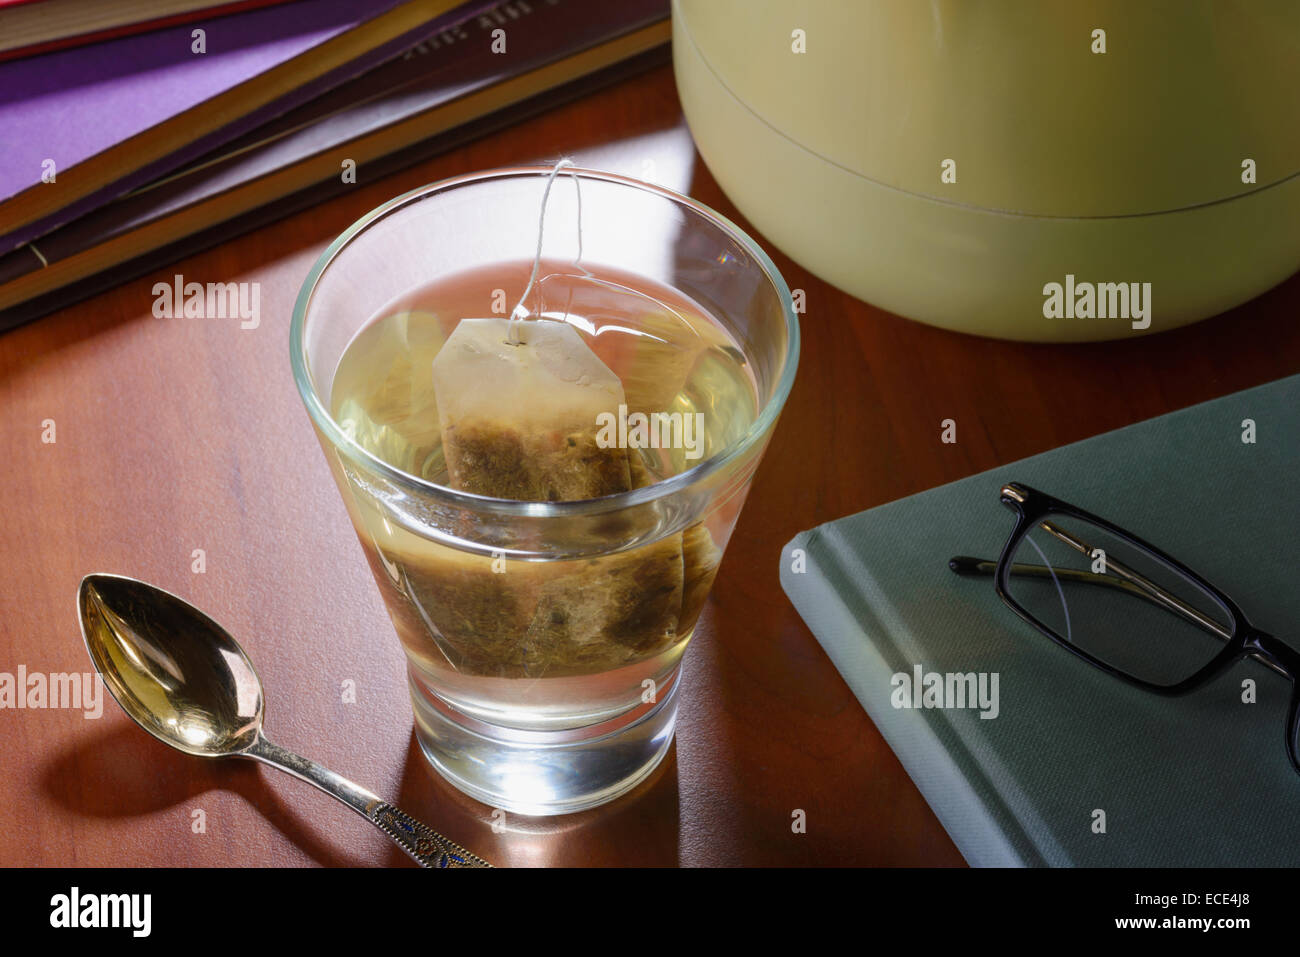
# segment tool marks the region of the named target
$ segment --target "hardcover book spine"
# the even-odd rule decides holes
[[[874,583],[871,571],[832,525],[825,525],[797,535],[784,549],[780,573],[783,588],[969,864],[973,866],[1016,867],[1072,864],[1063,850],[1048,838],[1041,848],[1009,809],[1002,794],[1012,784],[1003,780],[1001,789],[958,735],[943,710],[897,709],[891,705],[891,678],[898,672],[911,672],[916,662],[908,661],[891,637],[891,628],[902,624]],[[854,596],[855,613],[845,596]],[[802,567],[796,564],[801,549]]]

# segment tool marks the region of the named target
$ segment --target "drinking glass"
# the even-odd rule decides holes
[[[692,299],[726,330],[753,387],[752,421],[692,466],[642,488],[582,501],[524,502],[475,495],[402,471],[363,448],[331,413],[332,388],[343,352],[369,319],[410,291],[464,271],[534,258],[540,202],[549,167],[516,167],[453,177],[397,197],[360,219],[327,248],[310,272],[297,299],[290,331],[294,377],[406,654],[417,737],[428,760],[450,783],[490,806],[532,815],[568,813],[601,804],[634,788],[663,759],[674,734],[682,656],[757,467],[794,379],[800,336],[789,290],[769,257],[733,223],[700,203],[662,187],[605,172],[569,168],[555,181],[546,209],[546,256],[605,266],[664,285]],[[529,653],[547,661],[546,637],[536,637],[538,594],[554,596],[556,580],[568,583],[548,613],[562,624],[568,601],[581,603],[618,580],[640,601],[652,586],[657,555],[683,562],[680,615],[666,642],[626,646],[551,668],[530,666]],[[477,663],[476,646],[510,646],[514,664],[493,669]],[[692,548],[708,554],[704,570],[691,577]],[[466,607],[467,595],[497,594],[500,601]]]

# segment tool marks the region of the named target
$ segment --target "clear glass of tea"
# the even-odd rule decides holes
[[[533,320],[567,322],[623,385],[625,402],[592,433],[627,454],[627,490],[579,500],[531,501],[468,492],[452,486],[433,379],[433,360],[462,319],[511,315],[533,272],[542,196],[551,168],[519,167],[459,176],[418,189],[386,203],[351,226],[320,257],[301,288],[291,326],[291,355],[297,384],[407,657],[417,737],[428,760],[453,785],[490,806],[532,815],[568,813],[613,800],[649,776],[673,740],[682,661],[754,474],[794,379],[800,336],[789,289],[768,256],[733,223],[700,203],[662,187],[599,171],[569,168],[553,182],[547,205],[542,257],[525,304]],[[509,477],[521,450],[552,447],[509,415],[494,433],[462,436],[478,465]]]

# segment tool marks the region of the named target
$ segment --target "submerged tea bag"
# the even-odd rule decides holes
[[[567,322],[538,318],[530,319],[524,305],[537,282],[541,261],[547,202],[557,174],[574,163],[563,157],[550,172],[542,198],[537,245],[530,277],[510,318],[463,318],[433,361],[433,377],[450,485],[461,490],[494,497],[530,501],[562,501],[594,498],[630,489],[626,450],[598,439],[604,418],[621,414],[625,401],[622,383]],[[579,187],[578,252],[581,259],[581,204]]]
[[[676,617],[675,628],[677,636],[688,635],[696,624],[719,566],[722,555],[706,525],[701,521],[686,528],[683,532],[663,540],[661,545],[679,548],[681,555],[682,582],[680,609]],[[632,451],[629,455],[633,489],[652,484],[653,479],[640,454]]]
[[[649,658],[677,644],[684,583],[680,534],[630,551],[573,562],[513,562],[503,574],[493,570],[492,558],[443,549],[420,556],[415,562],[401,556],[392,556],[399,571],[401,596],[392,596],[407,607],[395,610],[414,624],[410,630],[431,638],[437,656],[463,675],[505,678],[567,677],[605,672]]]
[[[617,416],[625,398],[621,382],[595,355],[570,324],[549,320],[522,321],[490,319],[462,319],[433,362],[433,376],[450,484],[460,490],[493,497],[532,501],[564,501],[591,498],[629,490],[630,478],[626,449],[604,446],[597,440],[604,416]]]
[[[450,485],[461,490],[497,497],[533,501],[571,501],[627,491],[633,486],[627,449],[598,442],[602,418],[624,405],[622,382],[594,354],[571,325],[549,320],[463,319],[432,363]],[[684,582],[680,536],[619,554],[568,562],[517,563],[501,574],[452,559],[432,578],[431,617],[445,655],[461,671],[506,677],[562,676],[606,670],[651,655],[675,642]]]
[[[672,648],[694,625],[721,555],[703,524],[629,548],[636,535],[630,519],[619,517],[610,520],[608,552],[589,557],[549,561],[515,561],[502,568],[490,557],[442,549],[418,556],[391,555],[401,590],[446,661],[461,674],[514,678],[556,677],[596,673],[647,660]],[[542,502],[574,501],[625,492],[654,480],[640,453],[608,441],[608,424],[626,411],[627,397],[622,380],[595,354],[572,324],[548,318],[521,319],[541,261],[539,248],[531,276],[512,318],[463,318],[432,361],[432,377],[449,486],[459,490],[498,498]],[[634,366],[638,378],[651,388],[649,371]]]

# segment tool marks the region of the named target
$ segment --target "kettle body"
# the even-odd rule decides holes
[[[1101,0],[1086,4],[1001,0],[673,0],[674,68],[684,112],[702,157],[727,195],[758,230],[808,271],[881,308],[925,323],[982,335],[1029,341],[1087,341],[1158,332],[1223,312],[1271,288],[1300,268],[1300,4],[1287,0]]]

